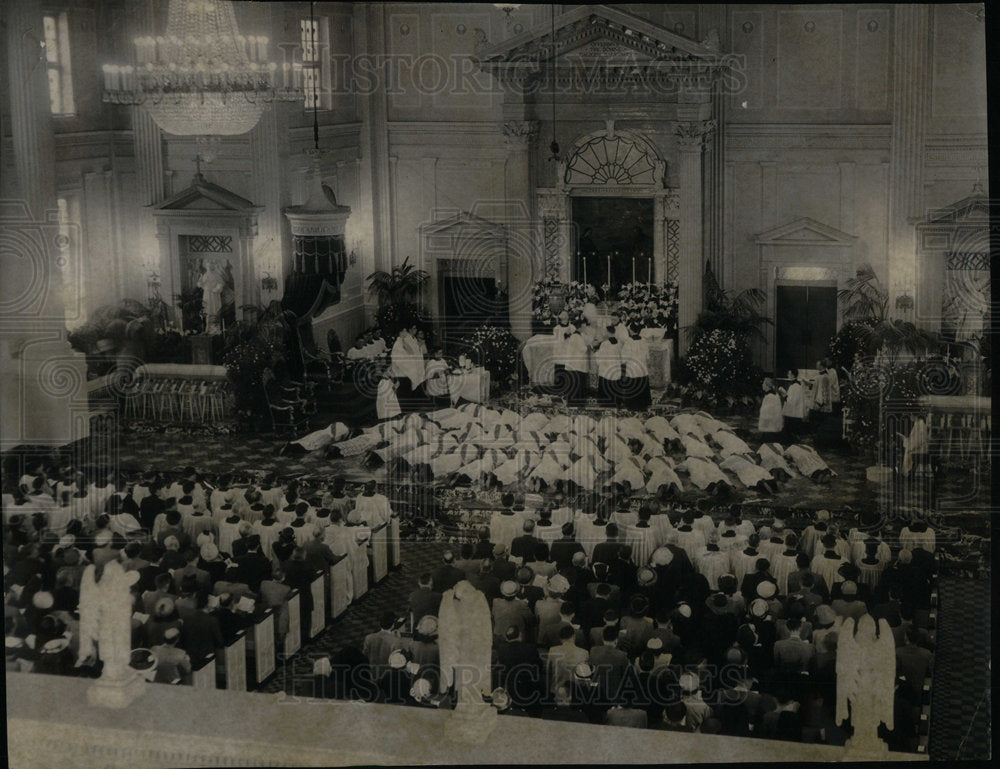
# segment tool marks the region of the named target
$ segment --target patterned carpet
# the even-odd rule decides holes
[[[991,655],[991,596],[989,579],[970,579],[942,575],[939,581],[939,617],[931,699],[929,754],[932,760],[948,761],[961,760],[988,760],[991,755],[991,676],[988,665]]]
[[[358,601],[351,604],[344,614],[315,639],[307,644],[290,660],[278,660],[276,674],[261,687],[266,692],[284,692],[301,696],[312,696],[312,674],[313,662],[320,657],[333,654],[345,646],[352,645],[360,649],[365,635],[378,630],[380,616],[390,610],[402,616],[406,613],[409,593],[414,589],[420,574],[436,568],[447,545],[442,542],[403,542],[402,547],[402,559],[399,567],[391,571],[381,582]]]
[[[944,511],[944,523],[955,528],[937,541],[951,552],[944,556],[957,566],[953,576],[942,575],[937,656],[932,704],[929,747],[930,757],[942,760],[986,758],[990,755],[989,646],[990,632],[988,562],[986,579],[961,578],[962,569],[975,573],[977,558],[982,573],[983,562],[978,553],[988,549],[989,517],[980,512],[988,508],[987,489],[973,487],[967,474],[954,469],[940,480],[939,500],[960,499],[968,504],[954,511]],[[178,429],[135,430],[126,428],[117,436],[118,461],[120,468],[174,470],[189,465],[209,473],[235,470],[273,472],[284,478],[308,476],[327,478],[338,474],[355,483],[372,478],[384,484],[385,471],[365,469],[357,459],[326,460],[321,452],[303,456],[278,455],[287,438],[261,432],[221,434]],[[364,636],[377,628],[379,616],[389,609],[404,614],[408,595],[422,572],[433,569],[446,546],[444,541],[403,541],[402,564],[289,661],[278,661],[278,670],[262,690],[310,696],[313,660],[348,645],[361,646]],[[826,508],[843,521],[878,508],[878,487],[868,482],[864,471],[869,462],[841,446],[823,450],[822,455],[838,475],[826,486],[802,479],[785,484],[775,496],[763,498],[744,489],[728,502],[739,504],[752,519],[757,509],[788,508],[804,512]],[[409,507],[432,519],[439,515],[426,504],[428,500],[437,508],[449,505],[453,491],[438,491]],[[442,540],[456,533],[439,524],[414,537]],[[312,419],[313,430],[347,415],[330,409]],[[750,419],[737,417],[727,419],[745,438]],[[387,490],[396,505],[402,491],[397,487]]]

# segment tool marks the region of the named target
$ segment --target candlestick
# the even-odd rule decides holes
[[[587,261],[585,256],[583,262],[583,275],[584,279],[583,281],[586,286],[588,284],[587,271]]]

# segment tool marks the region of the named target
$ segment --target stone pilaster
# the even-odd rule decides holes
[[[509,314],[513,333],[520,339],[529,338],[531,331],[531,309],[532,287],[535,282],[542,279],[544,272],[544,257],[538,258],[534,244],[533,219],[534,181],[532,177],[531,159],[538,134],[538,122],[529,120],[508,120],[503,123],[506,152],[505,173],[506,211],[508,239],[507,252],[507,287],[509,294]]]
[[[916,287],[916,256],[915,223],[924,214],[922,198],[922,165],[931,63],[931,21],[932,7],[921,5],[897,5],[893,7],[894,19],[893,70],[894,74],[889,177],[890,238],[887,281],[890,292],[890,307],[894,306],[895,298],[904,293],[914,296]],[[918,314],[925,314],[930,308],[918,308]]]
[[[702,307],[703,297],[703,275],[705,268],[705,253],[703,233],[703,199],[704,191],[703,158],[706,136],[716,127],[713,120],[678,123],[675,128],[679,153],[678,181],[679,185],[679,239],[678,294],[679,354],[685,354],[688,344],[688,327],[693,326]]]
[[[290,265],[283,264],[281,203],[281,193],[279,161],[279,119],[276,106],[272,105],[262,115],[260,120],[250,133],[250,144],[253,167],[254,203],[264,208],[258,219],[258,236],[253,243],[254,252],[249,265],[250,273],[244,282],[245,301],[256,304],[261,299],[260,278],[265,271],[278,280],[278,288],[276,294],[267,296],[268,301],[284,294],[283,279]]]

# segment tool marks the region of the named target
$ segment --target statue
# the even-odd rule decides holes
[[[131,649],[131,623],[133,600],[131,588],[141,577],[137,571],[124,571],[119,561],[111,561],[105,565],[98,582],[96,578],[96,567],[92,564],[87,566],[81,581],[79,606],[80,622],[80,639],[77,665],[90,665],[99,658],[103,663],[102,675],[88,692],[88,702],[95,704],[118,708],[126,707],[143,689],[144,680],[130,667]]]
[[[222,307],[222,292],[226,286],[225,278],[218,272],[218,267],[214,262],[208,261],[205,265],[205,270],[198,281],[198,285],[203,291],[202,297],[204,310],[207,317],[206,322],[206,333],[212,334],[219,333],[220,327],[219,315]]]
[[[884,754],[888,751],[887,744],[877,737],[879,724],[883,722],[890,731],[894,728],[893,720],[896,662],[894,638],[887,620],[883,618],[877,622],[871,615],[865,614],[855,622],[854,618],[846,618],[838,635],[836,659],[836,722],[842,725],[849,717],[854,735],[845,743],[849,754],[860,756]]]
[[[495,727],[497,712],[485,699],[491,694],[491,659],[493,634],[490,610],[484,594],[466,580],[462,580],[453,588],[444,592],[439,611],[438,639],[440,654],[441,678],[440,684],[442,694],[454,684],[457,704],[453,716],[446,725],[446,736],[451,740],[468,743],[483,743]]]

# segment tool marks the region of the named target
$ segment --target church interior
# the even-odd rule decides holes
[[[0,394],[8,750],[10,766],[162,766],[989,759],[990,754],[991,310],[986,8],[982,3],[608,4],[170,0],[7,0],[0,96]]]

